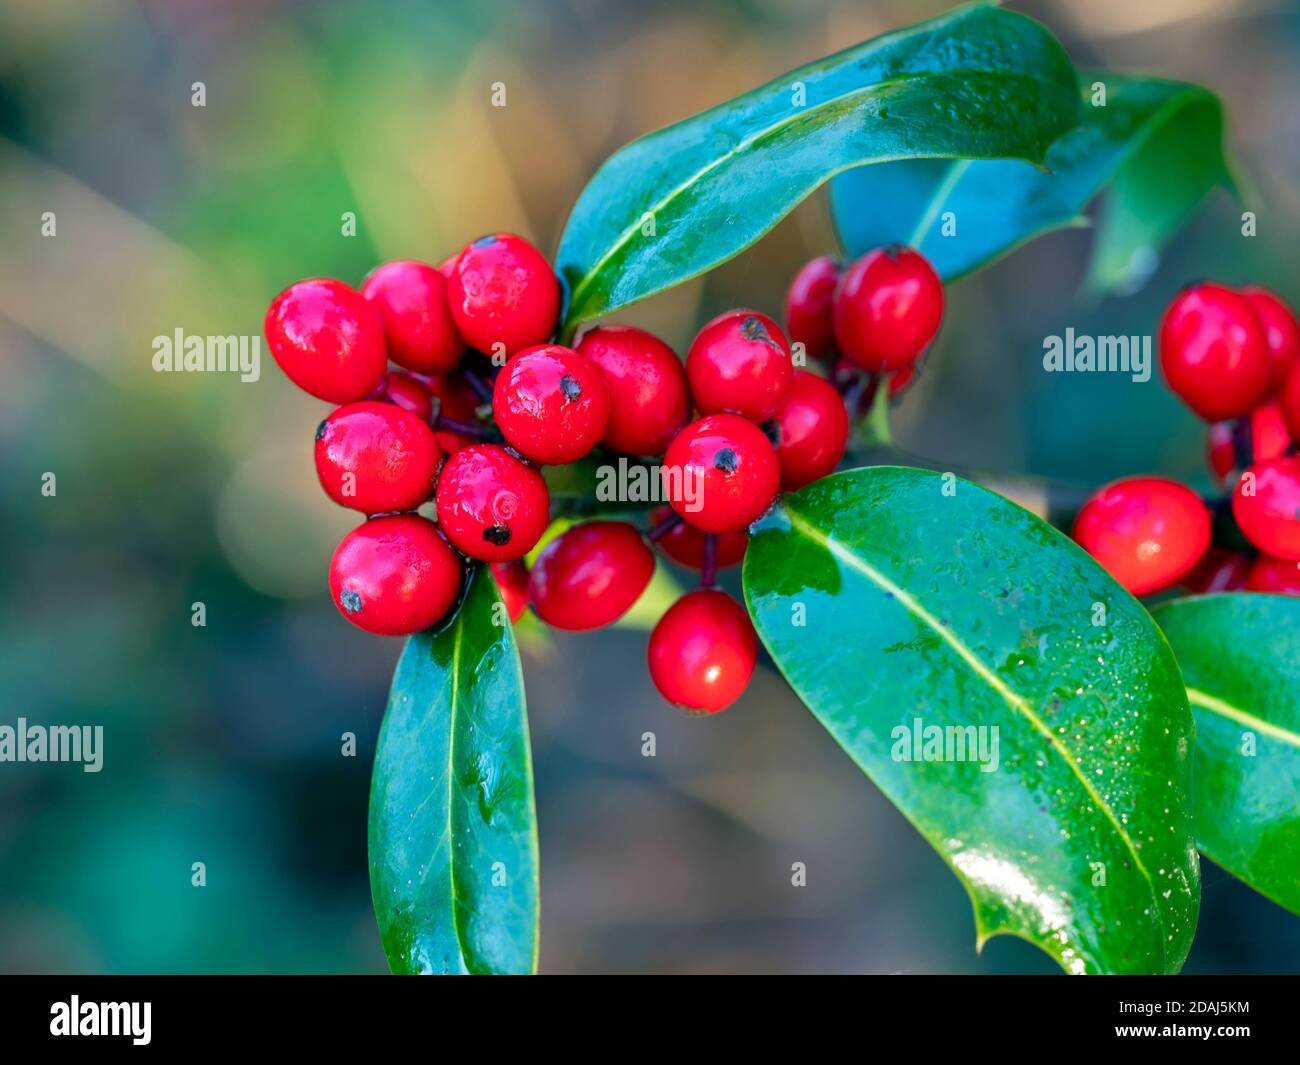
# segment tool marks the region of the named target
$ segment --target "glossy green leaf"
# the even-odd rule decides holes
[[[934,157],[1018,158],[1041,162],[1049,145],[1078,121],[1077,76],[1058,43],[1041,25],[1022,15],[983,4],[960,8],[932,20],[872,40],[796,70],[756,90],[627,145],[608,159],[578,198],[561,240],[557,261],[571,292],[565,321],[568,329],[703,273],[754,243],[819,185],[846,168],[889,160]]]
[[[1002,497],[949,475],[901,467],[873,467],[837,473],[785,498],[753,531],[744,566],[745,595],[762,641],[798,695],[852,758],[919,830],[964,883],[973,902],[979,943],[1000,932],[1018,936],[1042,948],[1069,972],[1177,972],[1187,954],[1199,908],[1199,872],[1188,799],[1192,721],[1175,658],[1145,610],[1067,537]]]
[[[1168,637],[1181,666],[1196,724],[1194,771],[1195,823],[1199,847],[1204,854],[1261,893],[1300,915],[1300,600],[1281,596],[1234,593],[1174,600],[1154,608],[1153,615]]]
[[[831,184],[832,213],[846,252],[855,257],[877,246],[898,242],[921,249],[947,281],[971,272],[1038,235],[1064,227],[1087,225],[1084,208],[1109,183],[1094,247],[1089,283],[1096,289],[1130,288],[1144,281],[1154,266],[1160,249],[1215,186],[1235,187],[1223,153],[1223,111],[1218,98],[1198,85],[1097,73],[1084,73],[1082,123],[1051,145],[1044,170],[1013,160],[912,160],[847,171]],[[1105,106],[1093,105],[1098,82],[1106,86]]]
[[[468,594],[453,619],[441,628],[411,637],[399,661],[377,747],[370,800],[369,839],[372,898],[389,966],[397,973],[528,973],[536,967],[538,930],[538,857],[532,774],[522,676],[513,631],[488,568],[474,568]]]

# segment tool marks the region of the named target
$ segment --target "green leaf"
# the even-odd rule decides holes
[[[1195,825],[1200,849],[1209,858],[1275,902],[1300,915],[1300,600],[1281,596],[1235,593],[1174,600],[1154,608],[1153,615],[1173,646],[1187,686],[1197,729],[1194,764]]]
[[[471,571],[469,592],[453,619],[441,628],[410,637],[397,667],[376,753],[370,801],[369,840],[372,897],[383,944],[392,970],[398,973],[526,973],[536,970],[538,930],[538,859],[532,773],[522,676],[512,628],[488,568],[480,565]]]
[[[1223,114],[1219,98],[1201,87],[1175,82],[1097,73],[1084,75],[1082,124],[1062,136],[1048,151],[1045,171],[1016,161],[918,160],[850,171],[837,177],[831,184],[832,213],[846,253],[854,257],[887,243],[904,243],[920,249],[948,281],[981,267],[1038,235],[1061,228],[1088,225],[1083,209],[1110,182],[1093,254],[1089,285],[1096,290],[1135,287],[1153,270],[1159,250],[1216,185],[1236,189],[1223,153]],[[1106,84],[1106,106],[1091,105],[1095,82]],[[945,236],[945,220],[956,228]]]
[[[1019,936],[1043,949],[1069,972],[1176,972],[1186,958],[1199,908],[1199,872],[1188,799],[1192,721],[1176,661],[1145,609],[1063,534],[1000,496],[945,474],[900,467],[873,467],[837,473],[789,496],[754,528],[743,568],[746,599],[763,643],[798,695],[852,758],[917,828],[962,881],[973,901],[979,944],[1000,932]],[[905,759],[918,721],[923,739],[934,726],[972,746],[952,749],[947,760]]]
[[[1077,121],[1079,111],[1076,74],[1057,41],[1039,24],[1022,15],[982,4],[963,7],[921,24],[879,37],[794,71],[754,91],[629,144],[611,156],[580,195],[561,239],[557,262],[570,290],[565,330],[697,276],[753,244],[819,185],[846,168],[889,160],[934,157],[1018,158],[1041,162],[1049,145]]]

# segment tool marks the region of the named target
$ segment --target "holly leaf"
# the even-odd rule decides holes
[[[521,668],[512,628],[488,568],[480,565],[471,571],[469,591],[454,617],[441,628],[411,637],[398,663],[377,747],[370,800],[369,843],[372,896],[382,941],[392,970],[397,973],[529,973],[536,968],[538,933],[538,855],[531,761]]]
[[[951,475],[900,467],[873,467],[836,473],[787,497],[753,529],[744,567],[745,596],[762,641],[797,694],[851,757],[925,837],[964,884],[973,902],[979,946],[995,934],[1012,934],[1034,943],[1071,973],[1172,973],[1181,968],[1196,928],[1200,883],[1188,798],[1192,720],[1174,656],[1145,609],[1063,534],[1002,497]]]
[[[697,276],[751,246],[818,186],[840,171],[863,164],[925,157],[1017,158],[1041,163],[1050,144],[1079,120],[1077,76],[1057,40],[1026,16],[978,3],[874,39],[798,69],[754,91],[633,142],[610,157],[579,196],[562,237],[556,261],[570,291],[564,331]]]
[[[1084,73],[1082,123],[1059,138],[1047,153],[1045,170],[1012,160],[926,159],[853,170],[836,177],[831,186],[832,214],[845,251],[854,258],[873,248],[896,242],[919,248],[945,280],[954,280],[987,264],[1033,238],[1056,229],[1089,225],[1084,208],[1109,184],[1093,252],[1088,285],[1095,291],[1136,288],[1154,271],[1159,251],[1215,186],[1236,190],[1223,149],[1224,120],[1220,99],[1201,87],[1184,83],[1103,73]]]
[[[1174,600],[1157,606],[1152,613],[1171,643],[1182,670],[1196,724],[1194,771],[1195,821],[1198,844],[1205,855],[1256,890],[1293,912],[1300,915],[1300,600],[1283,596],[1231,593]]]

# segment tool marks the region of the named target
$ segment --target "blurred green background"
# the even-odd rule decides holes
[[[622,143],[845,45],[944,10],[946,3],[845,0],[307,2],[5,0],[0,7],[0,587],[0,722],[103,723],[104,771],[86,775],[75,765],[0,765],[0,971],[384,971],[369,900],[364,840],[370,759],[399,642],[365,636],[339,619],[324,589],[328,554],[353,521],[315,485],[310,439],[325,407],[291,387],[264,352],[262,379],[151,372],[155,334],[258,334],[267,301],[291,280],[325,273],[356,284],[377,261],[408,255],[436,262],[486,230],[517,230],[553,251],[571,201],[602,159]],[[1055,972],[1046,957],[1005,936],[975,955],[971,910],[957,881],[764,665],[743,700],[716,720],[685,719],[660,701],[643,669],[645,633],[623,630],[529,641],[526,659],[542,847],[542,971]],[[1262,282],[1300,300],[1293,264],[1300,224],[1300,20],[1290,0],[1093,0],[1015,5],[1047,22],[1079,62],[1204,82],[1226,98],[1233,147],[1258,191],[1259,237],[1242,239],[1236,204],[1216,193],[1139,293],[1088,305],[1075,297],[1091,238],[1085,230],[1053,234],[953,289],[944,335],[896,421],[902,446],[966,465],[1091,483],[1150,470],[1202,481],[1202,427],[1157,383],[1041,372],[1042,337],[1050,333],[1150,334],[1169,294],[1195,276]],[[683,347],[707,315],[736,304],[778,313],[786,281],[804,259],[834,248],[823,195],[815,196],[761,244],[718,271],[619,315]],[[1201,926],[1187,971],[1300,971],[1300,922],[1207,864]],[[807,863],[808,887],[790,887],[791,862]],[[658,757],[640,757],[642,732],[657,733]],[[340,235],[344,211],[357,212],[357,236]],[[190,886],[194,861],[206,863],[207,887]],[[489,106],[494,82],[506,84],[507,107]],[[45,211],[56,213],[57,237],[40,235]],[[206,603],[207,627],[190,625],[196,601]],[[57,495],[40,494],[43,473],[57,474]],[[339,753],[347,731],[357,734],[356,757]],[[191,106],[192,84],[202,81],[207,107]]]

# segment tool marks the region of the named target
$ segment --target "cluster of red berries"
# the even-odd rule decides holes
[[[1300,435],[1300,326],[1288,305],[1272,292],[1256,287],[1237,289],[1206,281],[1185,288],[1167,307],[1160,327],[1159,356],[1163,374],[1171,389],[1209,424],[1207,457],[1217,483],[1231,490],[1230,498],[1207,505],[1193,490],[1177,482],[1155,477],[1128,478],[1104,487],[1089,499],[1076,518],[1074,538],[1134,595],[1148,595],[1180,584],[1195,592],[1241,590],[1300,594],[1300,457],[1295,454]]]
[[[735,700],[747,684],[757,657],[757,637],[743,606],[714,586],[717,571],[742,560],[749,528],[783,490],[795,490],[833,471],[845,452],[850,427],[845,379],[909,372],[939,327],[943,287],[925,259],[903,248],[874,252],[844,271],[828,260],[814,260],[796,277],[787,306],[791,333],[814,357],[844,356],[836,383],[806,369],[777,322],[755,310],[731,310],[708,323],[695,338],[683,363],[667,344],[642,329],[611,325],[590,328],[570,347],[554,342],[563,294],[554,270],[538,250],[518,236],[499,234],[476,240],[438,267],[408,260],[385,263],[370,274],[359,292],[338,280],[314,279],[293,284],[272,302],[264,324],[270,349],[285,373],[309,394],[339,405],[317,428],[314,460],[328,497],[367,516],[337,547],[328,572],[332,600],[346,619],[373,634],[412,634],[434,625],[454,607],[463,585],[467,561],[491,564],[512,621],[529,606],[546,623],[564,630],[587,630],[613,623],[639,599],[655,571],[654,543],[674,562],[701,571],[701,587],[677,600],[652,630],[648,654],[651,677],[665,698],[691,712],[717,712]],[[550,524],[550,498],[541,467],[576,462],[598,447],[612,454],[660,460],[665,507],[653,512],[646,532],[624,521],[596,520],[573,526],[547,544],[529,569],[524,562]],[[436,522],[417,512],[432,501]]]

